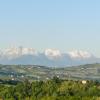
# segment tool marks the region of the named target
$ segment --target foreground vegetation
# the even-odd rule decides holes
[[[100,83],[95,81],[87,81],[86,84],[82,84],[82,82],[80,81],[63,80],[61,80],[56,77],[55,76],[52,80],[42,81],[36,81],[30,82],[27,80],[23,81],[25,82],[20,82],[15,85],[6,84],[4,85],[5,84],[0,84],[0,100],[100,100]]]

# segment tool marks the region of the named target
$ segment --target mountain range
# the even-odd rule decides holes
[[[62,67],[73,66],[86,64],[99,63],[100,63],[100,58],[98,58],[91,53],[86,51],[77,51],[77,50],[65,53],[60,52],[60,50],[54,49],[47,49],[43,52],[39,52],[32,48],[16,47],[11,47],[13,48],[8,48],[2,51],[1,49],[0,54],[0,64],[11,64],[9,65],[16,64],[20,64],[27,65],[27,64],[34,65],[40,65],[52,67]]]

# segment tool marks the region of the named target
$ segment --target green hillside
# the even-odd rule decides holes
[[[36,80],[47,80],[51,79],[55,76],[59,77],[61,79],[66,79],[73,80],[71,79],[78,80],[76,79],[80,80],[80,79],[97,80],[99,81],[100,79],[100,64],[88,64],[86,65],[77,66],[62,68],[52,68],[43,66],[33,65],[0,65],[0,79],[6,80],[10,80],[25,81],[23,80],[27,79],[31,81]]]

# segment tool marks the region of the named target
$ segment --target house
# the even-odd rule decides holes
[[[88,82],[86,80],[82,80],[82,84],[86,84]]]

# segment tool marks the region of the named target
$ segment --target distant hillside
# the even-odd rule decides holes
[[[62,79],[70,79],[75,80],[73,79],[77,80],[77,79],[81,80],[85,79],[94,80],[99,80],[100,82],[100,64],[88,64],[86,65],[77,66],[69,67],[61,68],[49,67],[34,65],[0,65],[0,79],[10,80],[14,80],[21,81],[26,79],[33,80],[48,80],[54,77],[55,76],[56,76]]]

